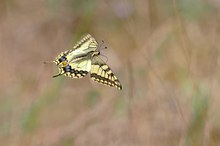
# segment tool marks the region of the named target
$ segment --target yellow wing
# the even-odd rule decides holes
[[[97,42],[90,34],[85,35],[75,46],[74,44],[73,48],[74,50],[78,50],[88,52],[97,50],[98,43]]]
[[[64,67],[59,67],[59,74],[54,76],[54,77],[64,74],[66,76],[73,78],[82,78],[86,75],[88,74],[88,73],[91,69],[91,61],[90,59],[82,58],[81,60],[71,63],[70,63]]]
[[[122,86],[120,82],[114,74],[106,63],[97,56],[101,53],[97,50],[98,46],[98,44],[94,38],[89,34],[88,34],[80,40],[73,48],[72,50],[68,50],[64,52],[62,52],[57,56],[53,62],[58,66],[59,72],[57,75],[53,76],[54,77],[61,76],[59,75],[64,75],[73,78],[81,78],[83,77],[90,72],[91,77],[93,80],[106,85],[113,87],[115,87],[120,90],[122,89]]]
[[[91,67],[91,56],[90,58],[91,53],[89,52],[93,52],[97,50],[98,44],[94,38],[89,34],[88,34],[80,40],[73,48],[73,50],[68,50],[64,52],[62,52],[57,56],[53,62],[59,67],[59,72],[58,74],[53,77],[55,77],[59,76],[63,74],[66,76],[73,78],[81,78],[83,77],[90,71]]]
[[[90,70],[91,77],[93,80],[98,82],[102,84],[109,85],[107,86],[115,87],[120,90],[122,90],[122,86],[120,82],[109,67],[106,63],[97,56],[94,56],[92,59],[91,72]]]
[[[73,62],[77,60],[80,60],[81,57],[83,57],[87,56],[89,52],[96,51],[98,46],[98,44],[96,40],[89,34],[88,34],[80,40],[73,48],[73,50],[71,49],[64,52],[62,52],[57,56],[53,62],[57,65],[58,65],[62,62],[65,61],[69,63],[69,62]]]

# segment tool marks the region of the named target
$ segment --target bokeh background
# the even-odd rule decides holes
[[[0,64],[1,68],[0,77],[0,145],[5,146],[215,146],[220,145],[220,72],[219,66],[220,60],[219,52],[220,46],[220,0],[120,0],[12,0],[0,0]],[[85,33],[91,33],[100,43],[103,39],[108,49],[101,50],[102,59],[106,61],[121,81],[123,87],[122,91],[95,83],[88,76],[80,80],[63,77],[52,78],[58,71],[55,64],[43,64],[44,61],[52,60],[61,52],[71,48]]]

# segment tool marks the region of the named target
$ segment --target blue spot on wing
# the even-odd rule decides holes
[[[68,66],[64,67],[65,72],[70,72],[71,70],[71,66],[70,65],[66,65]]]
[[[67,57],[63,56],[59,59],[59,62],[62,62],[66,60],[66,58]]]

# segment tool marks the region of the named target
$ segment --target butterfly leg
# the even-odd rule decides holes
[[[58,75],[54,75],[53,78],[63,75],[61,74],[56,74]]]
[[[65,72],[62,68],[59,68],[59,73],[58,74],[53,76],[53,78],[63,75]]]

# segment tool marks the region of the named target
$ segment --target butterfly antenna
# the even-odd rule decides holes
[[[100,48],[99,51],[106,49],[107,49],[106,45],[105,47],[102,47],[104,43],[104,40],[101,40],[101,43],[99,47]],[[102,54],[99,54],[107,59],[106,60],[105,62],[108,62],[108,60],[107,56],[106,56]]]
[[[104,42],[104,40],[101,40],[101,43],[99,47],[100,48],[103,46]]]
[[[108,57],[102,54],[99,54],[107,59],[106,60],[105,62],[107,63],[108,61]]]
[[[99,47],[100,48],[99,51],[104,50],[102,49],[107,49],[106,45],[105,47],[102,47],[104,43],[104,40],[102,40],[102,42]]]
[[[46,64],[55,63],[52,61],[45,61],[42,63]]]
[[[106,45],[105,47],[99,49],[99,51],[106,49],[107,49]]]

